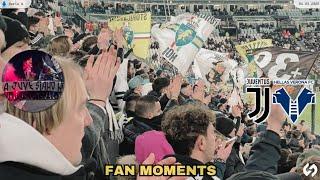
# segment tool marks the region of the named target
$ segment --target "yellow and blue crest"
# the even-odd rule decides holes
[[[273,103],[278,104],[280,104],[292,121],[294,124],[298,118],[302,113],[305,108],[308,104],[315,104],[315,100],[316,94],[309,90],[310,89],[305,88],[301,91],[300,92],[298,96],[295,100],[293,100],[284,88],[282,88],[278,90],[273,95]]]
[[[130,46],[132,44],[134,37],[134,33],[132,29],[128,26],[126,27],[124,27],[123,31],[124,37],[127,42],[128,45]]]
[[[190,27],[184,24],[181,24],[179,27],[179,28],[176,33],[175,42],[176,40],[176,46],[183,46],[188,44],[192,42],[196,36],[196,32]]]

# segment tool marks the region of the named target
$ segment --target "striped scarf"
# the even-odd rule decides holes
[[[39,39],[40,40],[45,36],[43,34],[39,33],[34,37],[33,37],[31,41],[30,40],[31,45],[35,45],[38,41],[39,43]]]
[[[122,127],[118,124],[115,114],[111,105],[107,99],[107,101],[106,108],[109,121],[109,135],[110,139],[115,140],[120,143],[121,142],[123,141],[124,136],[122,131]]]

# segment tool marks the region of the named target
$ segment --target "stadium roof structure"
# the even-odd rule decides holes
[[[246,21],[246,22],[251,21],[255,21],[257,22],[262,21],[267,22],[276,21],[273,17],[269,16],[233,16],[233,20],[237,22]]]
[[[299,17],[292,17],[291,19],[294,21],[315,21],[320,22],[320,17],[312,16],[303,16]]]
[[[271,4],[269,5],[276,4],[288,4],[293,2],[293,0],[107,0],[109,1],[104,0],[104,1],[109,2],[128,3],[139,3],[158,4],[202,4],[206,5],[209,4],[213,5],[222,4]]]

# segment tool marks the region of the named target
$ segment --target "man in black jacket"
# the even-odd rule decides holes
[[[171,144],[175,152],[174,156],[177,160],[177,161],[184,165],[216,165],[216,177],[223,178],[223,174],[225,170],[225,162],[231,151],[233,142],[226,146],[226,143],[221,142],[217,137],[216,131],[214,127],[215,121],[215,114],[211,110],[195,105],[185,105],[181,106],[177,106],[166,112],[165,116],[162,123],[162,129],[165,133],[169,143]],[[209,179],[216,178],[204,174],[203,179]],[[198,176],[201,173],[197,172]]]
[[[136,102],[135,111],[135,116],[133,120],[123,129],[124,135],[124,140],[120,145],[120,154],[123,155],[130,154],[134,154],[134,145],[136,137],[145,132],[151,130],[160,130],[162,116],[162,112],[160,104],[158,98],[155,97],[151,95],[147,95],[142,97]]]
[[[152,130],[161,130],[162,113],[168,110],[179,104],[178,99],[180,92],[181,88],[182,80],[181,76],[176,76],[169,85],[166,89],[166,96],[169,100],[166,103],[163,112],[158,98],[152,95],[147,95],[142,97],[136,102],[134,115],[135,115],[134,119],[123,129],[125,137],[124,142],[120,144],[120,155],[134,154],[134,146],[136,137],[141,134],[147,131]]]
[[[295,130],[291,132],[291,137],[288,143],[289,148],[294,152],[303,152],[303,141],[302,134],[299,130]]]
[[[161,104],[161,108],[163,111],[165,107],[169,100],[169,99],[166,94],[167,91],[170,84],[170,80],[171,79],[163,77],[165,78],[159,78],[155,79],[152,85],[152,89],[154,89],[148,93],[148,95],[152,95],[158,98],[159,98],[160,104]]]

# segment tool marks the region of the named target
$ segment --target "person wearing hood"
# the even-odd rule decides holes
[[[154,130],[160,130],[161,128],[162,112],[160,104],[158,98],[155,97],[151,95],[145,95],[147,96],[143,96],[136,102],[135,109],[135,116],[133,120],[126,126],[125,126],[123,130],[124,134],[124,140],[120,145],[120,155],[134,154],[134,144],[137,137],[138,136],[143,133],[147,131]]]
[[[43,111],[34,113],[23,111],[10,104],[7,104],[7,113],[0,114],[0,142],[1,146],[0,151],[0,179],[21,180],[25,179],[40,180],[46,179],[59,180],[67,179],[72,180],[87,179],[89,172],[89,167],[95,167],[94,163],[88,166],[80,165],[82,157],[81,150],[82,145],[81,141],[84,135],[84,128],[89,125],[92,121],[86,105],[88,95],[87,94],[83,80],[74,63],[65,61],[59,62],[63,70],[65,83],[63,92],[56,104]]]
[[[142,164],[152,152],[155,156],[155,163],[157,163],[163,159],[166,155],[174,154],[173,148],[171,146],[168,142],[166,138],[164,133],[162,131],[158,131],[152,130],[153,131],[148,131],[140,135],[136,138],[135,145],[135,152],[136,160],[138,164]]]
[[[9,61],[14,55],[15,55],[23,51],[31,49],[30,48],[29,43],[30,39],[29,38],[29,34],[25,26],[18,21],[5,16],[3,16],[3,18],[5,22],[7,27],[3,32],[4,32],[6,45],[1,51],[1,55],[5,62]]]
[[[1,12],[3,16],[7,16],[8,17],[16,20],[23,24],[24,26],[28,27],[29,25],[28,17],[25,9],[21,8],[19,9],[3,9]]]

